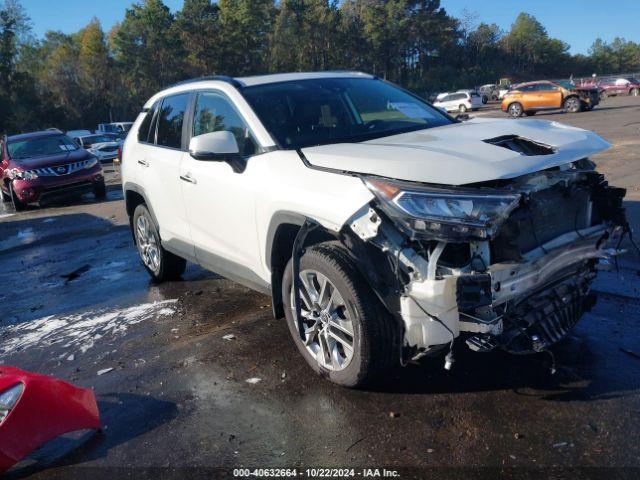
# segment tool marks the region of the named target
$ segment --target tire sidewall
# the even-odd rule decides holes
[[[162,276],[162,272],[165,262],[164,254],[161,244],[160,236],[158,230],[158,228],[145,205],[141,204],[136,207],[132,219],[132,225],[136,247],[141,263],[155,281],[159,281]],[[140,216],[145,216],[149,226],[148,228],[151,229],[157,243],[159,251],[159,266],[157,272],[148,267],[143,260],[139,245],[136,230],[137,232],[137,221]]]
[[[518,118],[522,115],[524,110],[523,109],[522,105],[516,102],[509,105],[508,110],[509,115],[514,118]],[[514,113],[514,108],[518,108],[518,113]]]
[[[344,300],[353,324],[354,336],[354,353],[350,363],[345,369],[338,371],[331,371],[319,365],[316,359],[306,348],[301,340],[292,309],[290,299],[292,284],[292,260],[288,263],[283,276],[282,289],[282,295],[287,325],[298,350],[315,372],[337,384],[349,387],[354,386],[360,383],[365,359],[371,353],[367,351],[369,347],[362,334],[362,314],[357,307],[355,299],[357,293],[349,283],[344,281],[343,275],[349,275],[323,260],[317,256],[304,254],[300,260],[300,272],[310,268],[326,276],[340,293]],[[358,280],[351,278],[351,283]]]
[[[581,108],[581,104],[580,100],[575,97],[569,97],[565,102],[565,110],[570,113],[577,113],[579,112]],[[575,108],[570,106],[572,105],[576,105]],[[576,104],[577,101],[577,106]]]

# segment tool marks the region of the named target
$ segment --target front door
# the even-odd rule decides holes
[[[255,214],[255,183],[261,180],[252,176],[249,170],[237,174],[228,163],[220,161],[210,161],[196,160],[186,153],[181,166],[180,172],[183,197],[198,262],[204,266],[231,278],[249,280],[259,268],[261,255],[258,247]],[[231,102],[223,93],[215,91],[202,91],[196,94],[192,125],[189,129],[189,137],[216,131],[229,131],[233,133],[238,143],[240,154],[246,159],[260,152],[258,144],[245,122]]]

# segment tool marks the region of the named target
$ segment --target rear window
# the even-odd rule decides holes
[[[140,142],[151,143],[155,142],[155,128],[152,128],[152,123],[155,124],[153,120],[160,102],[154,103],[150,109],[145,113],[145,117],[139,127],[138,132],[138,139]]]
[[[76,150],[79,148],[73,140],[65,135],[52,135],[54,136],[36,137],[28,139],[9,141],[7,143],[7,150],[10,157],[15,160],[25,159],[43,156],[48,156]]]
[[[182,144],[182,132],[185,114],[190,94],[186,93],[167,97],[162,101],[162,105],[158,113],[156,144],[173,148],[181,148]]]

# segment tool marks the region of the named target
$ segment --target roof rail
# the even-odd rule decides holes
[[[213,80],[225,82],[230,84],[237,88],[241,88],[242,84],[232,77],[228,76],[220,75],[214,75],[208,76],[199,77],[182,81],[173,84],[168,88],[201,81]]]

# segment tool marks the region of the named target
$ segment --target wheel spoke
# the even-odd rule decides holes
[[[327,355],[329,350],[326,337],[323,331],[320,331],[317,336],[319,348],[316,355],[316,359],[320,365],[324,366],[328,366]]]
[[[311,306],[318,301],[318,292],[313,284],[313,280],[311,276],[315,277],[315,274],[311,273],[307,273],[306,275],[301,273],[300,278],[311,304]]]
[[[319,280],[320,286],[320,290],[318,298],[318,303],[322,309],[328,307],[331,298],[327,298],[330,293],[331,288],[328,279],[323,275]],[[334,288],[332,292],[337,292]]]
[[[352,340],[348,340],[344,334],[340,335],[335,332],[329,328],[327,331],[327,335],[336,343],[341,345],[344,349],[346,354],[352,353],[353,349]]]
[[[336,316],[332,316],[331,320],[329,321],[329,325],[333,328],[345,333],[353,338],[353,329],[352,322],[348,320],[344,320]]]

